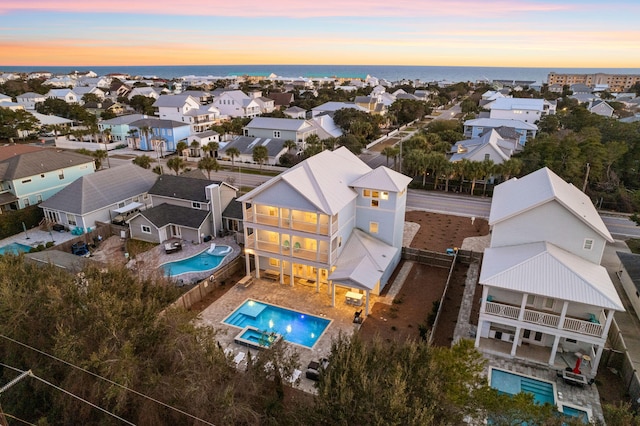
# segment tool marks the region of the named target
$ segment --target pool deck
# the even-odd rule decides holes
[[[62,243],[77,237],[69,232],[44,231],[37,228],[27,230],[26,234],[24,231],[7,238],[0,240],[0,247],[8,245],[12,243],[17,243],[32,247],[36,247],[39,245],[44,245],[49,242],[53,241],[56,245]]]
[[[250,351],[253,355],[256,351],[234,343],[234,337],[240,332],[240,328],[221,323],[225,318],[249,298],[301,312],[333,320],[312,348],[308,348],[286,342],[289,348],[298,352],[300,361],[298,368],[302,373],[299,381],[295,386],[299,389],[309,392],[315,392],[315,382],[306,378],[304,373],[310,361],[316,361],[330,354],[332,339],[337,338],[340,333],[350,335],[361,326],[353,323],[354,312],[362,308],[346,304],[345,294],[348,290],[336,286],[336,307],[331,307],[331,297],[325,284],[320,287],[320,292],[316,293],[315,286],[305,285],[297,283],[292,288],[289,284],[289,277],[286,277],[286,284],[281,284],[277,281],[262,279],[254,279],[254,283],[248,287],[236,285],[202,312],[200,318],[200,324],[212,327],[221,331],[217,338],[220,344],[234,353]],[[378,297],[371,296],[371,307]]]

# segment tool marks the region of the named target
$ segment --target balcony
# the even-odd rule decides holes
[[[603,333],[603,328],[602,324],[577,318],[565,317],[562,326],[560,326],[560,315],[553,314],[524,308],[523,321],[527,323],[535,324],[551,328],[560,329],[596,337],[601,337]],[[487,301],[485,307],[485,313],[496,316],[517,320],[520,318],[521,307],[500,303]]]
[[[329,264],[329,252],[321,249],[316,251],[302,248],[297,242],[292,248],[290,245],[281,245],[274,242],[257,239],[256,234],[252,234],[247,239],[245,247],[257,251],[267,254],[270,253],[284,256],[288,256],[299,259],[326,264]],[[332,254],[335,256],[336,252]]]
[[[259,213],[255,213],[247,209],[245,219],[246,223],[253,223],[275,227],[283,229],[289,229],[302,232],[315,234],[319,235],[330,236],[330,230],[329,225],[326,220],[327,216],[320,216],[320,222],[292,219],[288,217],[281,217],[276,215]],[[333,221],[333,233],[337,232],[337,216]]]

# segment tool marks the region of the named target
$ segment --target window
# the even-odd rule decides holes
[[[383,200],[388,200],[389,196],[389,193],[385,191],[382,191],[380,194],[380,198]]]
[[[586,250],[592,250],[594,241],[593,239],[588,239],[588,238],[584,240],[583,249]]]
[[[196,209],[200,209],[201,207],[201,203],[197,202],[192,202],[192,208]]]
[[[38,204],[39,203],[43,201],[43,198],[41,194],[37,194],[36,196],[36,200]]]
[[[23,199],[24,206],[26,207],[30,206],[30,202],[29,198],[24,198],[26,199]]]
[[[269,265],[275,267],[279,267],[279,259],[270,258],[269,261]]]
[[[379,191],[372,191],[372,198],[379,198]]]
[[[545,298],[543,304],[543,308],[548,310],[552,310],[555,304],[555,299],[551,298]]]
[[[369,231],[369,233],[373,234],[377,234],[378,232],[379,225],[378,222],[370,222]]]
[[[375,207],[375,208],[379,207],[379,200],[375,199],[372,199],[371,202],[371,207]]]
[[[533,295],[529,294],[528,296],[527,294],[527,298],[526,305],[529,306],[533,306],[535,303],[535,295]]]
[[[145,225],[141,225],[141,231],[146,234],[151,234],[151,228],[149,226]]]
[[[342,243],[342,236],[339,236],[338,239],[338,247],[341,247]]]
[[[125,206],[125,202],[120,202],[118,205],[119,208],[121,208]]]
[[[67,216],[67,221],[69,225],[73,225],[75,226],[77,224],[76,219],[77,218],[73,215],[69,214]]]
[[[273,137],[276,138],[280,138],[281,136],[281,132],[279,131],[273,131]]]
[[[489,155],[488,153],[484,155],[484,160],[489,160],[490,158],[490,153]]]
[[[63,180],[64,178],[64,172],[65,171],[61,170],[60,169],[59,174],[58,176],[60,180]]]
[[[364,189],[363,192],[363,196],[366,197],[370,197],[371,195],[371,191],[368,189]]]

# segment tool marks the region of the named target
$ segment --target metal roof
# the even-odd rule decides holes
[[[518,179],[514,178],[495,187],[488,223],[492,226],[511,217],[549,202],[555,201],[559,203],[578,218],[605,238],[608,242],[613,242],[613,239],[589,197],[577,188],[563,180],[549,169],[545,167]]]
[[[606,269],[601,266],[588,261],[547,242],[537,242],[528,244],[490,248],[485,249],[479,283],[483,285],[519,292],[575,302],[624,312],[623,305]]]

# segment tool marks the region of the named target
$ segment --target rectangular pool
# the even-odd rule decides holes
[[[528,376],[521,375],[516,373],[491,367],[489,371],[489,382],[491,387],[501,392],[512,395],[524,392],[532,394],[536,403],[541,405],[547,403],[554,405],[556,404],[556,394],[554,384],[551,382],[541,380]]]
[[[31,249],[32,247],[23,244],[17,243],[14,242],[4,246],[0,247],[0,255],[3,255],[8,253],[11,254],[17,255],[20,253],[28,253]]]
[[[331,320],[265,303],[249,299],[223,320],[223,323],[240,328],[251,326],[265,333],[275,333],[282,336],[285,341],[307,347],[312,348],[331,322]]]

